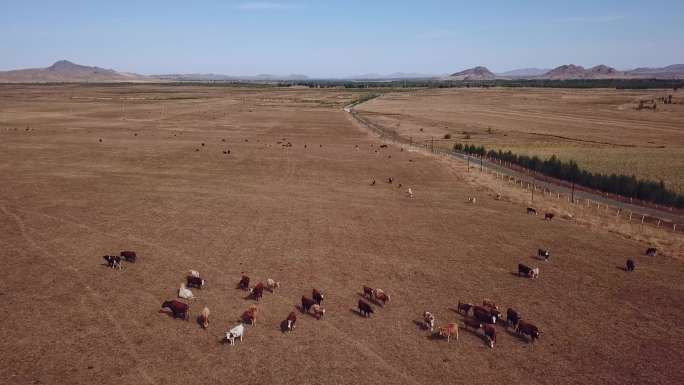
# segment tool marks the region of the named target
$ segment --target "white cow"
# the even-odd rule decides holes
[[[198,271],[194,270],[190,270],[189,272],[190,276],[198,278],[200,278],[200,275]]]
[[[225,334],[225,341],[227,341],[232,345],[236,344],[235,343],[235,339],[238,338],[242,341],[245,329],[244,324],[240,324],[234,327],[227,332]]]
[[[266,282],[267,286],[267,287],[271,292],[275,292],[276,289],[280,287],[280,283],[279,282],[272,279],[273,278],[268,278]]]
[[[414,196],[413,192],[411,188],[408,188],[407,195],[408,193],[409,198],[413,198]]]
[[[196,299],[196,298],[192,292],[186,287],[185,283],[181,283],[178,294],[178,297],[185,299]]]

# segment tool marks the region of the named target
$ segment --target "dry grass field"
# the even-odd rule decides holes
[[[684,305],[684,261],[677,255],[642,256],[647,245],[561,219],[550,222],[525,214],[524,204],[490,199],[460,171],[432,158],[392,146],[380,149],[378,140],[356,125],[340,108],[360,95],[344,90],[272,89],[183,86],[0,86],[0,239],[3,268],[0,297],[4,305],[0,338],[0,383],[7,384],[552,384],[672,384],[684,382],[684,325],[679,311]],[[497,347],[490,349],[480,335],[461,329],[458,342],[433,338],[416,324],[425,309],[435,313],[439,325],[464,319],[451,309],[460,301],[480,302],[484,297],[516,310],[544,332],[533,345],[499,324]],[[252,302],[236,286],[243,270],[256,282],[272,277],[283,284],[277,294],[265,293],[256,326],[248,326],[244,340],[233,347],[221,344],[220,339]],[[190,323],[159,312],[162,301],[174,298],[189,268],[199,270],[209,282],[191,305]],[[301,313],[295,332],[283,334],[278,326],[313,287],[324,290],[326,314],[321,321]],[[363,284],[382,288],[391,294],[393,300],[369,319],[361,318],[354,310]],[[126,249],[137,250],[139,261],[118,272],[104,266],[101,256]],[[676,123],[664,120],[644,134],[674,154],[667,132],[676,132]],[[427,94],[436,105],[458,106],[461,91]],[[540,279],[522,279],[515,274],[518,262],[541,266]],[[474,117],[504,133],[504,118],[487,109]],[[193,319],[205,304],[212,310],[210,329],[202,330]],[[549,247],[553,254],[549,263],[534,259],[538,247]],[[423,117],[408,112],[400,125],[423,124]],[[628,274],[622,268],[627,258],[636,259],[637,271]],[[396,107],[384,97],[367,108]],[[456,125],[450,129],[434,126],[426,134],[460,131]],[[544,91],[507,91],[540,96]],[[416,192],[413,200],[405,196],[407,186]],[[480,197],[475,205],[466,203],[469,196]],[[445,122],[449,112],[434,117]],[[392,175],[394,184],[383,182]]]
[[[633,174],[640,178],[662,180],[675,191],[684,193],[684,97],[682,91],[664,90],[626,91],[605,89],[575,90],[529,88],[517,89],[496,88],[486,89],[466,88],[422,91],[411,93],[390,94],[361,105],[356,109],[364,116],[394,129],[403,135],[412,137],[417,141],[442,138],[449,133],[453,140],[439,142],[443,145],[451,145],[455,142],[481,144],[488,148],[510,150],[518,154],[537,155],[545,159],[554,154],[564,160],[575,159],[581,167],[596,172]],[[673,104],[658,104],[656,112],[648,108],[637,112],[638,100],[647,100],[673,94]]]

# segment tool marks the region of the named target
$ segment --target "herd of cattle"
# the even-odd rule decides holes
[[[512,327],[518,335],[533,342],[540,337],[541,332],[537,326],[524,320],[516,310],[508,307],[505,319],[493,301],[485,299],[481,306],[458,301],[456,312],[464,315],[463,326],[465,330],[471,330],[475,333],[482,329],[482,335],[492,349],[496,343],[496,324],[501,323],[507,328]],[[390,295],[381,289],[363,286],[363,299],[359,299],[357,305],[358,313],[364,317],[371,317],[375,312],[371,303],[384,307],[390,300]],[[245,324],[255,325],[259,311],[257,304],[252,304],[242,313],[239,324],[225,332],[223,340],[234,346],[236,339],[242,340],[246,330]],[[251,287],[249,277],[243,273],[237,285],[238,288],[248,292],[250,297],[258,302],[262,299],[265,289],[274,294],[281,284],[270,278]],[[314,288],[310,297],[302,296],[300,311],[311,315],[319,321],[327,312],[322,305],[324,298],[322,291]],[[203,289],[208,282],[200,276],[198,271],[190,270],[185,282],[179,288],[178,297],[187,300],[197,299],[189,288]],[[190,305],[176,299],[162,302],[161,308],[170,310],[174,318],[189,320],[190,314]],[[122,269],[122,262],[136,263],[137,257],[135,251],[123,251],[118,255],[108,255],[102,256],[108,266],[117,269]],[[453,336],[458,341],[458,323],[449,323],[440,327],[434,335],[444,338],[449,342]],[[291,332],[296,328],[297,312],[291,311],[281,325],[284,332]],[[539,268],[532,268],[521,263],[518,266],[518,275],[533,278],[539,278]],[[435,316],[426,310],[423,314],[423,327],[434,334]],[[209,325],[210,310],[205,305],[197,319],[199,324],[206,329]],[[538,249],[537,256],[547,261],[551,257],[548,249]],[[635,271],[635,262],[628,258],[625,271]],[[649,247],[646,251],[646,255],[654,257],[658,254],[655,248]]]
[[[465,330],[471,329],[475,333],[482,329],[482,335],[492,349],[496,343],[496,325],[500,322],[507,328],[512,327],[518,335],[533,342],[540,337],[541,332],[537,326],[524,320],[516,310],[508,307],[505,319],[493,301],[485,299],[481,306],[458,301],[456,312],[464,315],[463,325]],[[363,299],[358,300],[357,307],[359,315],[370,318],[375,312],[371,303],[384,307],[390,300],[390,295],[381,289],[363,286]],[[236,339],[242,340],[246,330],[245,324],[255,325],[259,311],[257,304],[252,304],[241,314],[240,323],[226,332],[223,340],[234,346]],[[249,277],[243,273],[236,287],[248,292],[252,299],[258,302],[262,299],[265,289],[274,294],[281,284],[270,278],[251,287]],[[327,313],[322,304],[324,297],[322,291],[314,288],[310,298],[305,295],[301,297],[301,312],[307,313],[319,320]],[[198,271],[190,270],[185,282],[181,284],[178,293],[179,298],[187,300],[197,299],[190,289],[194,288],[201,289],[205,288],[207,281],[201,277]],[[186,303],[175,299],[162,302],[161,308],[170,310],[174,318],[189,320],[191,307]],[[122,270],[122,262],[135,263],[138,257],[134,251],[123,251],[118,255],[106,255],[102,257],[110,268]],[[434,335],[445,338],[449,342],[453,336],[458,341],[458,323],[449,323],[440,327]],[[539,268],[518,263],[518,275],[534,279],[539,277]],[[297,312],[291,311],[281,325],[284,332],[291,332],[296,328]],[[435,316],[426,310],[423,314],[423,327],[434,334]],[[205,305],[197,319],[199,324],[206,329],[209,325],[210,310]],[[540,248],[537,252],[537,257],[546,261],[550,259],[550,250]],[[627,259],[625,271],[634,271],[636,265],[632,259]],[[646,255],[654,257],[658,254],[656,248],[650,247],[646,251]],[[527,213],[536,215],[536,209],[527,207]],[[545,220],[553,219],[553,213],[545,213]],[[387,181],[392,184],[392,177]]]

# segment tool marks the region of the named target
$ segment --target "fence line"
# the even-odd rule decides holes
[[[517,175],[511,175],[492,169],[489,165],[485,165],[483,158],[476,158],[467,154],[457,152],[434,145],[434,139],[425,141],[421,144],[413,141],[412,137],[407,138],[400,135],[362,117],[351,107],[345,107],[345,111],[364,126],[370,129],[380,136],[381,140],[408,146],[409,151],[421,151],[451,159],[458,159],[466,162],[469,171],[474,168],[483,173],[488,173],[494,177],[508,182],[515,186],[519,185],[523,190],[540,191],[550,199],[563,200],[575,205],[584,210],[591,210],[595,205],[595,213],[600,214],[602,210],[607,214],[614,211],[616,218],[624,219],[631,225],[634,217],[640,217],[639,222],[640,226],[647,225],[661,230],[670,229],[674,233],[684,233],[684,225],[652,215],[637,212],[632,210],[586,198],[574,198],[567,194],[558,191],[552,192],[550,188],[526,180]],[[575,186],[576,191],[592,194],[596,194],[579,186]],[[544,182],[551,186],[556,184],[548,178]],[[508,173],[520,173],[518,170],[507,168]],[[471,159],[479,159],[479,162],[471,162]],[[570,188],[569,187],[560,183],[560,187]],[[534,180],[536,176],[528,176]]]

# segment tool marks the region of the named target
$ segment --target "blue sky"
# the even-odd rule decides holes
[[[547,68],[569,63],[589,66],[603,63],[624,69],[641,66],[660,66],[684,62],[684,0],[661,0],[656,2],[599,0],[529,1],[500,0],[478,1],[286,1],[142,1],[0,0],[0,70],[30,67],[44,67],[60,59],[145,74],[207,72],[237,75],[298,73],[313,76],[340,76],[368,73],[415,72],[435,74],[447,73],[482,64],[494,71],[528,67]]]

